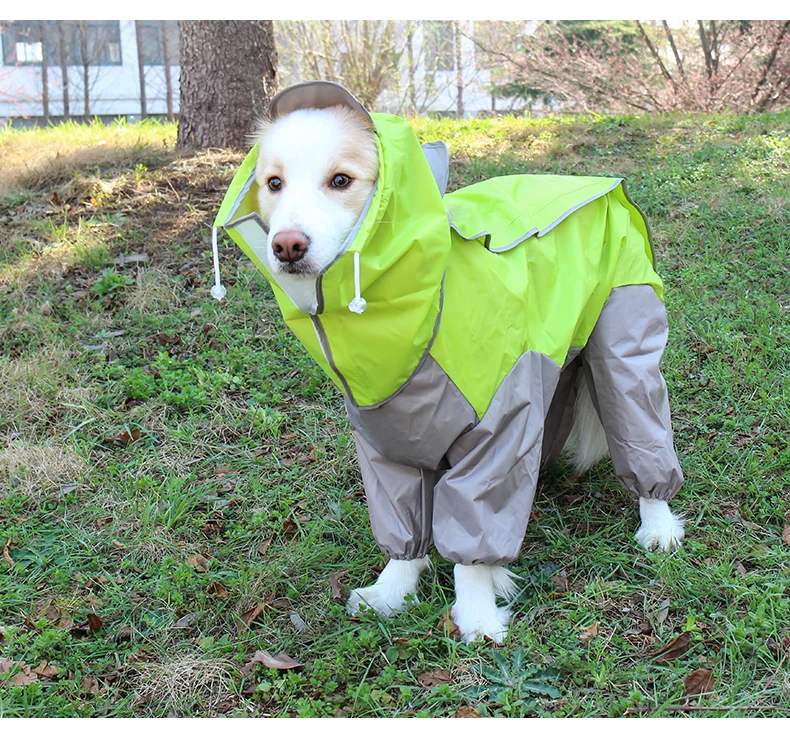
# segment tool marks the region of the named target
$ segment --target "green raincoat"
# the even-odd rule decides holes
[[[317,278],[317,303],[311,313],[299,311],[266,268],[267,233],[256,209],[255,148],[235,175],[216,220],[271,283],[285,322],[344,395],[357,446],[374,533],[385,554],[398,560],[424,556],[431,544],[453,562],[503,564],[516,558],[525,532],[540,466],[557,457],[571,427],[576,372],[587,372],[618,476],[634,495],[670,499],[684,480],[673,447],[666,388],[657,365],[666,341],[666,318],[645,220],[627,196],[622,179],[529,175],[494,178],[445,195],[448,167],[447,148],[439,142],[421,147],[409,123],[393,115],[373,114],[381,168],[375,192],[337,260]],[[334,104],[338,93],[325,83],[310,83],[283,91],[272,103],[282,105],[291,94],[293,110],[307,89],[311,108]],[[348,309],[361,294],[366,305],[362,314]]]

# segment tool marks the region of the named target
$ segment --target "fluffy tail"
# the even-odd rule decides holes
[[[574,411],[574,421],[572,429],[563,451],[569,458],[575,473],[579,474],[586,471],[603,458],[609,454],[608,446],[605,433],[591,397],[586,376],[582,372],[577,394]]]

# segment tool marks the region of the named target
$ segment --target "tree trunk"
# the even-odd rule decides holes
[[[464,117],[463,90],[464,90],[462,61],[461,52],[460,27],[458,21],[453,21],[454,47],[455,61],[457,76],[457,117],[461,119]]]
[[[63,104],[63,115],[64,119],[69,117],[70,113],[69,96],[68,63],[67,56],[66,43],[65,22],[58,19],[59,43],[59,52],[62,82]]]
[[[88,123],[90,116],[90,90],[89,67],[90,60],[88,52],[87,32],[84,21],[79,21],[79,35],[80,53],[83,70],[83,82],[84,104],[83,120]]]
[[[171,74],[171,62],[167,28],[167,21],[162,20],[161,24],[163,51],[163,59],[166,88],[166,99],[168,120],[172,122],[174,118],[173,111],[173,94]]]
[[[42,81],[42,104],[44,121],[48,124],[50,120],[49,95],[48,66],[47,54],[48,52],[48,41],[46,23],[45,21],[39,21],[39,32],[41,37],[42,51],[41,73]]]
[[[269,21],[180,21],[180,115],[177,147],[182,148],[232,147],[245,148],[255,120],[265,112],[267,104],[274,94],[277,85],[276,58],[273,23]]]
[[[135,22],[136,39],[138,62],[138,70],[140,94],[141,115],[141,119],[147,118],[147,102],[146,87],[144,63],[143,52],[142,27],[141,22],[137,19]]]

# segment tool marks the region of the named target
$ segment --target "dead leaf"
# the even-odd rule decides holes
[[[207,571],[209,566],[209,562],[206,558],[199,554],[198,555],[194,555],[187,558],[187,563],[194,569],[198,572],[203,573]]]
[[[117,643],[130,642],[132,638],[132,633],[130,627],[124,627],[115,635],[115,642]]]
[[[88,614],[88,623],[90,632],[96,632],[100,630],[103,624],[103,621],[99,615],[94,613]]]
[[[332,591],[332,599],[336,600],[345,601],[348,599],[349,594],[340,581],[348,574],[344,571],[342,572],[336,572],[329,574],[329,579]]]
[[[292,520],[284,520],[282,528],[283,534],[286,539],[292,539],[298,532],[298,527],[297,523]]]
[[[559,593],[567,592],[569,588],[569,584],[566,570],[562,569],[561,571],[552,575],[551,579],[555,586],[555,591]]]
[[[2,555],[5,562],[12,568],[15,566],[15,561],[11,557],[9,553],[9,548],[14,540],[9,537],[3,548]]]
[[[266,554],[271,542],[271,538],[267,538],[260,543],[257,548],[257,553],[262,556]]]
[[[36,674],[40,677],[49,678],[53,678],[57,677],[59,670],[57,667],[53,666],[46,661],[41,661],[37,668],[33,669]]]
[[[160,333],[155,336],[156,341],[161,345],[176,345],[181,343],[182,341],[181,337],[177,335],[169,335],[164,333]]]
[[[461,640],[461,634],[460,629],[454,622],[451,615],[451,610],[446,610],[440,619],[438,626],[439,630],[441,630],[444,635],[454,640]]]
[[[256,663],[260,663],[269,668],[274,668],[280,670],[289,670],[303,667],[303,665],[281,652],[274,656],[266,651],[257,651],[246,666],[251,666]]]
[[[25,686],[37,682],[40,678],[23,662],[18,663],[6,658],[0,657],[0,674],[9,672],[15,667],[21,668],[20,672],[16,673],[7,680],[9,686]]]
[[[784,528],[782,534],[782,539],[785,544],[790,545],[790,524],[787,524]]]
[[[687,631],[682,633],[675,638],[667,645],[650,656],[659,662],[670,662],[680,657],[686,653],[690,646],[690,639],[691,633]]]
[[[89,675],[84,678],[81,684],[81,688],[93,694],[99,694],[99,682],[95,676]]]
[[[439,669],[441,670],[423,673],[417,676],[418,683],[423,687],[431,689],[442,684],[449,684],[452,679],[452,675],[449,670]]]
[[[240,629],[249,628],[252,623],[262,612],[264,607],[263,601],[245,612],[239,617],[238,622],[239,622],[238,627]]]
[[[209,585],[206,590],[207,594],[217,596],[221,600],[225,600],[229,597],[229,593],[226,587],[220,582],[215,581],[211,581]]]
[[[713,689],[714,677],[711,671],[703,668],[694,671],[684,679],[684,695],[689,696],[710,692]]]
[[[175,629],[188,629],[193,622],[196,618],[196,614],[190,613],[185,615],[176,622],[174,626]]]
[[[301,618],[301,616],[294,612],[289,615],[290,620],[296,631],[302,634],[306,633],[308,629],[307,623]]]
[[[668,599],[663,600],[659,606],[659,609],[657,613],[655,618],[656,624],[660,625],[667,619],[669,612],[670,602],[671,604],[669,597]]]
[[[598,629],[600,623],[596,622],[589,626],[590,627],[583,628],[578,636],[578,640],[584,644],[589,642],[598,635]]]
[[[40,306],[39,310],[42,315],[46,316],[50,316],[52,313],[52,308],[50,302],[46,301]]]
[[[129,255],[122,255],[113,259],[114,264],[121,266],[132,263],[138,264],[148,262],[150,257],[146,254],[133,254]]]
[[[735,564],[735,570],[741,577],[745,577],[748,573],[744,565],[738,560]]]
[[[113,539],[111,543],[115,549],[123,550],[127,547],[122,543],[117,540]]]
[[[473,707],[466,706],[460,708],[454,713],[453,718],[480,718],[481,716],[479,712]]]
[[[115,447],[124,447],[139,439],[141,434],[139,429],[136,428],[132,430],[120,432],[111,438],[103,440],[101,444],[104,446]]]

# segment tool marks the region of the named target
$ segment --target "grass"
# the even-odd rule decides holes
[[[684,549],[670,555],[644,554],[633,543],[638,513],[605,464],[576,480],[561,466],[545,474],[516,572],[523,580],[507,645],[461,645],[444,633],[439,620],[452,602],[452,566],[437,559],[414,608],[393,621],[347,618],[329,576],[348,588],[370,583],[382,559],[371,536],[350,434],[338,395],[288,333],[261,275],[226,243],[222,249],[227,300],[212,302],[209,226],[242,154],[222,150],[180,155],[173,152],[174,128],[166,124],[87,126],[0,132],[0,527],[0,656],[15,665],[0,675],[0,716],[555,716],[784,716],[790,713],[790,544],[781,537],[790,519],[790,381],[790,135],[790,113],[755,116],[588,117],[569,119],[413,122],[422,140],[445,139],[451,148],[453,188],[487,177],[522,172],[627,176],[633,196],[649,216],[666,290],[672,335],[665,359],[678,451],[688,479],[674,506],[689,521]],[[250,660],[257,651],[286,654],[304,667],[281,671]],[[711,670],[713,682],[701,696],[685,696],[684,680],[697,669]],[[663,663],[651,656],[685,632],[689,649]]]

